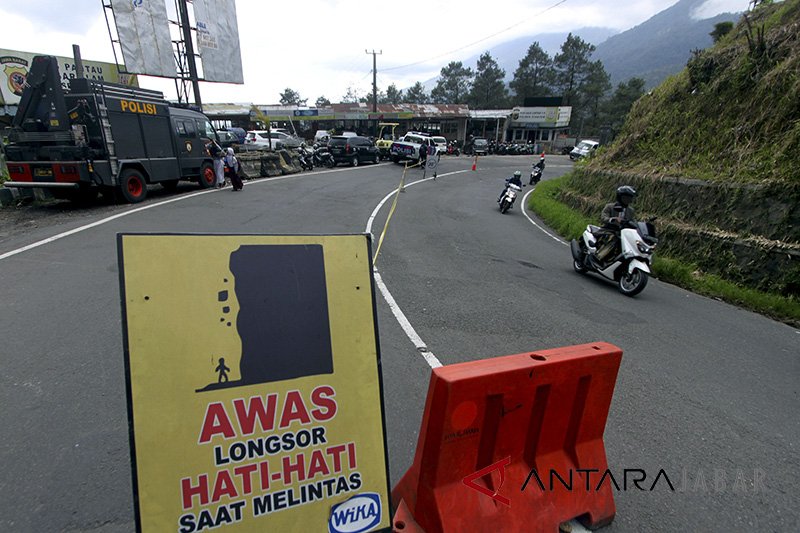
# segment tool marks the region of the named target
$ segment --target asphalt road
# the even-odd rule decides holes
[[[617,518],[606,531],[796,531],[798,526],[799,424],[800,333],[788,326],[654,280],[636,299],[623,297],[612,283],[573,272],[568,247],[530,221],[518,206],[501,216],[495,202],[505,176],[528,167],[530,157],[483,157],[478,172],[470,172],[471,159],[443,157],[439,179],[412,183],[422,172],[409,171],[410,184],[401,195],[376,264],[382,280],[432,355],[445,364],[596,341],[610,342],[622,348],[624,355],[605,435],[609,466],[615,475],[625,469],[644,469],[652,479],[662,468],[675,486],[616,491]],[[141,206],[50,207],[14,214],[21,224],[0,230],[0,283],[2,287],[0,405],[2,476],[0,480],[0,531],[132,531],[134,524],[130,475],[115,233],[120,232],[199,232],[299,234],[364,232],[374,208],[397,186],[403,167],[389,164],[336,169],[248,183],[240,194],[228,189],[197,194],[188,185],[180,195],[162,195]],[[431,369],[379,294],[377,300],[392,484],[411,465]],[[26,245],[116,214],[120,217],[11,256],[4,255]],[[549,157],[544,179],[561,175],[571,167],[566,157]],[[388,201],[376,216],[372,230],[378,238],[388,211]]]

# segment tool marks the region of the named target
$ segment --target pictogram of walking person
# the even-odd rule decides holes
[[[228,382],[229,379],[227,373],[230,369],[225,364],[224,358],[219,358],[219,363],[214,371],[219,373],[218,383]]]

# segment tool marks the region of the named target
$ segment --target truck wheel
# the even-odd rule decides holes
[[[201,189],[205,189],[212,188],[216,183],[216,176],[213,167],[210,163],[206,162],[201,165],[200,170],[200,174],[198,180]]]
[[[147,194],[147,184],[145,179],[141,172],[135,169],[127,169],[122,172],[120,180],[120,187],[119,191],[123,199],[129,203],[138,203],[144,200]]]

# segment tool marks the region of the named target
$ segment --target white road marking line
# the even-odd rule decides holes
[[[439,360],[433,353],[428,350],[427,346],[415,330],[392,296],[382,279],[376,266],[373,272],[377,286],[398,322],[401,327],[431,368],[435,368],[443,366]],[[378,213],[383,206],[392,196],[396,194],[397,189],[394,189],[385,196],[379,203],[373,211],[368,220],[365,232],[372,235],[372,226]],[[424,182],[434,182],[430,177],[426,179],[422,179],[405,184],[405,188]],[[454,172],[439,174],[438,178],[470,171],[468,170],[462,170]]]
[[[149,209],[210,193],[219,192],[224,189],[213,188],[192,193],[185,194],[178,197],[136,208],[133,208],[127,211],[113,215],[97,221],[47,238],[8,252],[0,254],[0,260],[8,258],[81,232],[107,223],[129,215],[137,213]],[[291,177],[298,177],[296,174],[277,176],[278,177],[256,179],[247,181],[247,185],[254,185],[259,183],[287,179]],[[314,173],[313,175],[350,170],[348,169],[341,169],[337,170],[330,170]],[[309,174],[300,177],[305,177],[313,174]]]
[[[556,241],[562,244],[569,246],[569,243],[555,236],[536,223],[528,214],[525,208],[527,204],[527,200],[529,196],[533,191],[532,189],[525,194],[523,198],[522,211],[525,216],[531,224],[532,224],[544,233]]]

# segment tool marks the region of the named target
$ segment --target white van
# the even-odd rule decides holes
[[[587,157],[591,155],[597,148],[600,144],[598,142],[590,140],[582,140],[569,154],[570,159],[574,161],[583,157]]]
[[[314,139],[314,143],[326,143],[329,138],[330,138],[330,134],[328,130],[318,130],[315,132]]]

